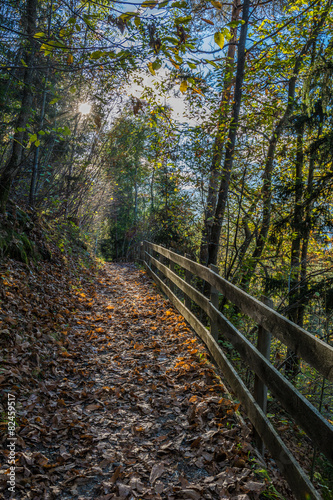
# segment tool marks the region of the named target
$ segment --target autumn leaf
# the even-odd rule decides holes
[[[141,7],[144,8],[148,8],[152,9],[158,4],[158,0],[146,0],[146,1],[142,3]]]
[[[41,288],[35,295],[30,292],[36,279],[31,270],[24,269],[24,281],[6,275],[7,290],[16,282],[15,294],[5,297],[7,311],[1,320],[9,333],[19,331],[21,337],[14,346],[15,355],[3,361],[0,384],[16,394],[21,406],[17,407],[20,427],[17,432],[20,449],[31,449],[31,454],[18,454],[18,467],[24,467],[33,482],[37,470],[45,491],[59,498],[88,481],[91,485],[91,497],[96,498],[103,496],[143,497],[149,487],[151,496],[171,496],[182,491],[183,498],[200,498],[211,482],[206,482],[207,476],[198,476],[190,482],[174,474],[181,454],[189,467],[205,469],[213,479],[221,463],[233,470],[234,481],[242,478],[242,492],[262,492],[265,488],[254,475],[242,476],[247,469],[249,442],[241,434],[241,427],[226,428],[228,418],[233,418],[237,405],[226,395],[221,401],[222,384],[213,382],[215,371],[207,360],[203,346],[195,337],[183,317],[160,295],[154,292],[141,270],[132,269],[129,274],[118,264],[107,264],[104,269],[85,275],[79,265],[80,285],[75,296],[71,287],[73,272],[71,268],[57,276],[57,267],[48,262],[44,270],[45,276],[39,275],[37,281]],[[233,442],[242,443],[242,448],[230,447]],[[27,317],[29,322],[22,327],[22,317]],[[40,455],[39,446],[46,450]],[[31,344],[32,331],[35,344]],[[232,436],[222,434],[232,431]],[[49,477],[55,478],[50,484]]]
[[[180,91],[183,93],[185,93],[188,87],[188,82],[185,80],[183,80],[180,85]]]
[[[154,485],[155,481],[163,474],[164,470],[164,465],[163,463],[159,463],[154,465],[151,471],[149,480],[152,485]]]
[[[223,49],[224,45],[224,35],[222,33],[216,32],[214,35],[214,40],[217,45],[222,49]]]
[[[154,67],[153,69],[153,65],[150,61],[148,64],[148,68],[150,72],[154,77],[156,73],[155,72]]]
[[[122,470],[122,466],[120,464],[115,470],[110,480],[110,482],[114,484],[116,482],[120,475]]]
[[[203,18],[201,18],[202,20],[203,21],[207,23],[207,24],[214,25],[214,24],[215,23],[210,20]]]
[[[171,58],[169,58],[170,61],[176,69],[179,69],[180,66],[175,62],[177,61],[175,61]]]

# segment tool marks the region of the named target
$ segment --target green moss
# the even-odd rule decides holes
[[[5,230],[1,231],[0,242],[0,251],[1,257],[9,257],[18,260],[27,264],[29,263],[29,259],[34,258],[35,256],[34,246],[29,239],[26,234],[22,233],[21,234],[15,231],[10,227],[7,227]]]

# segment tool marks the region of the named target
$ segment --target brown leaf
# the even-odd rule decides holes
[[[102,407],[101,406],[100,404],[92,404],[88,405],[85,409],[88,411],[91,411],[96,410]]]
[[[155,485],[155,491],[157,494],[161,494],[162,493],[164,489],[164,485],[161,481],[157,481]]]
[[[191,444],[191,448],[195,448],[200,446],[199,445],[202,439],[201,436],[197,437]]]
[[[185,477],[181,476],[180,475],[179,480],[183,489],[186,489],[187,485],[188,487],[190,483],[189,482]]]
[[[118,486],[118,493],[121,498],[127,498],[130,494],[131,492],[131,488],[127,485],[119,483]]]
[[[122,468],[122,467],[120,464],[115,470],[110,480],[111,483],[114,484],[116,482],[120,475]]]
[[[151,471],[149,480],[152,485],[154,485],[155,481],[163,474],[164,470],[164,465],[163,463],[159,463],[154,465]]]
[[[246,489],[247,491],[256,492],[261,492],[266,487],[265,484],[257,482],[250,481],[246,483],[245,482],[244,489]]]
[[[185,498],[190,498],[194,500],[200,500],[201,496],[198,492],[192,489],[184,489],[179,492]]]

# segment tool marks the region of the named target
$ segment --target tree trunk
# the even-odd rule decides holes
[[[30,206],[34,207],[38,175],[38,166],[39,160],[40,146],[37,146],[35,150],[32,172],[31,183],[30,182],[29,202]],[[43,88],[41,112],[40,115],[39,130],[43,129],[45,112],[47,91],[48,83],[50,68],[50,58],[48,55],[47,60],[47,69]],[[48,26],[47,33],[48,39],[50,38],[51,26],[52,12],[53,14],[52,6],[53,2],[51,1],[49,11],[48,22]]]
[[[136,160],[135,167],[134,189],[135,198],[134,203],[134,221],[135,227],[137,226],[138,212],[138,183],[137,179],[138,175],[138,166],[137,161],[139,160]]]
[[[295,101],[295,95],[296,83],[300,69],[301,69],[304,56],[308,53],[308,51],[317,38],[322,27],[327,17],[330,6],[333,1],[329,0],[324,9],[322,16],[313,29],[312,33],[296,59],[293,71],[293,76],[289,79],[288,90],[288,99],[286,109],[283,115],[277,124],[271,136],[266,159],[262,190],[263,208],[263,213],[261,226],[255,249],[243,275],[241,283],[241,288],[248,289],[250,281],[254,274],[257,264],[260,259],[264,249],[270,226],[271,212],[272,184],[272,178],[274,159],[278,141],[294,109]]]
[[[31,86],[33,80],[35,51],[35,42],[33,36],[35,32],[37,15],[37,0],[27,0],[26,9],[26,33],[28,46],[25,55],[25,66],[23,78],[23,85],[22,98],[20,111],[16,121],[12,152],[10,157],[0,176],[0,209],[2,213],[6,213],[6,206],[9,196],[12,183],[22,164],[23,141],[25,130],[31,111],[33,96]]]
[[[40,150],[40,146],[37,146],[35,150],[30,187],[29,198],[29,204],[33,207],[35,203],[35,196],[37,183],[38,173],[39,154]],[[40,118],[39,126],[39,130],[41,130],[43,126],[45,113],[46,99],[48,79],[49,68],[48,68],[43,91],[42,104]]]
[[[211,233],[217,197],[220,173],[220,168],[224,146],[224,136],[226,124],[228,116],[228,107],[230,103],[232,85],[234,80],[233,69],[236,48],[237,34],[237,28],[232,28],[232,37],[229,42],[224,75],[223,93],[218,112],[218,128],[213,147],[213,156],[209,176],[209,185],[205,213],[205,217],[200,250],[200,260],[202,264],[207,264],[208,256],[208,247],[211,237]],[[239,19],[240,7],[240,0],[234,0],[232,7],[231,21],[236,21]]]
[[[303,209],[302,205],[303,195],[303,162],[304,158],[303,149],[304,124],[302,124],[298,131],[297,138],[297,145],[295,169],[295,197],[294,214],[292,224],[292,232],[291,259],[290,281],[289,298],[289,311],[288,316],[293,323],[298,323],[298,308],[297,303],[299,298],[300,260],[301,243],[303,234]],[[294,381],[299,371],[300,359],[292,350],[288,348],[287,353],[287,360],[285,366],[285,371],[287,378]]]
[[[240,37],[238,45],[237,56],[238,54],[233,109],[232,118],[230,124],[228,137],[226,146],[224,163],[221,174],[222,178],[219,190],[211,233],[211,237],[208,243],[208,264],[212,264],[216,265],[218,253],[219,242],[221,231],[227,200],[231,173],[233,165],[234,153],[242,95],[242,89],[244,77],[246,48],[245,48],[247,37],[249,14],[250,0],[244,0],[243,6],[242,19],[243,23],[241,27]]]
[[[301,258],[300,285],[300,292],[303,296],[307,288],[307,283],[306,279],[307,271],[307,259],[308,247],[311,229],[311,221],[312,201],[311,201],[313,190],[313,184],[315,165],[315,154],[313,151],[310,156],[309,167],[307,185],[306,196],[308,197],[309,201],[306,207],[305,216],[302,247]],[[298,325],[303,326],[304,315],[305,309],[305,301],[300,305],[298,309],[298,316],[297,321]]]

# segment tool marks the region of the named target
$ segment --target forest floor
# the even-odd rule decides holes
[[[10,498],[8,488],[9,456],[7,425],[8,394],[15,396],[16,419],[15,466],[15,493],[11,498],[24,499],[194,499],[219,499],[252,500],[262,498],[293,498],[273,463],[264,464],[257,459],[251,444],[251,429],[239,415],[238,405],[233,401],[203,345],[168,300],[164,299],[144,272],[131,264],[107,264],[101,269],[63,271],[61,265],[46,263],[34,270],[11,260],[2,271],[0,334],[1,436],[1,475],[0,498]]]

